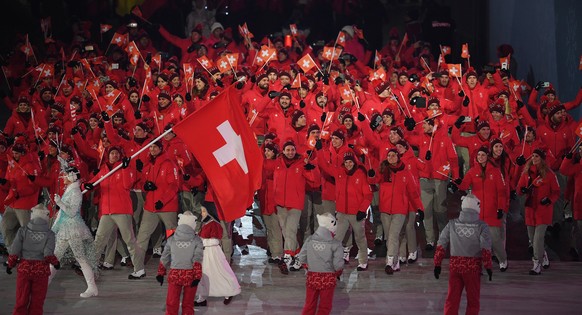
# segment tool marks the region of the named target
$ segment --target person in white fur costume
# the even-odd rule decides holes
[[[62,197],[56,194],[53,197],[59,211],[52,229],[56,235],[56,240],[55,255],[60,261],[69,247],[80,267],[88,287],[86,291],[80,294],[81,297],[86,298],[98,295],[98,289],[95,283],[96,259],[92,249],[93,245],[93,236],[81,217],[80,211],[82,203],[82,196],[79,179],[80,175],[78,170],[74,167],[69,167],[64,170],[64,183],[66,187]],[[55,276],[56,271],[51,265],[51,274],[50,281]]]

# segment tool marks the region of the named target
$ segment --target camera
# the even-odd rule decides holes
[[[127,27],[132,28],[137,28],[138,26],[139,25],[135,22],[130,22],[132,23],[127,24]]]

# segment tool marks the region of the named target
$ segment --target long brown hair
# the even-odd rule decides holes
[[[545,160],[544,159],[540,159],[540,163],[537,167],[537,170],[542,178],[546,178],[545,177],[549,170],[549,168]],[[526,174],[528,173],[530,168],[533,164],[533,158],[530,158],[525,165],[522,174]]]

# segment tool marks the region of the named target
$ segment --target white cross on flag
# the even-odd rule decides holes
[[[112,38],[111,43],[112,44],[119,45],[117,46],[123,47],[126,45],[129,40],[129,34],[124,34],[115,33]]]
[[[342,84],[339,88],[341,97],[344,100],[352,100],[352,95],[350,87],[346,84]]]
[[[221,73],[224,73],[230,70],[231,70],[228,60],[225,55],[217,60],[216,61],[216,66]]]
[[[340,45],[344,46],[345,44],[346,39],[345,34],[343,31],[340,31],[336,40],[336,45]]]
[[[263,45],[259,51],[257,53],[255,57],[254,63],[257,65],[261,66],[263,65],[274,58],[276,58],[276,50],[275,48],[271,48],[265,45]]]
[[[225,56],[229,63],[233,69],[236,69],[238,65],[238,53],[231,53],[233,54],[228,54]]]
[[[208,104],[189,116],[174,126],[172,131],[184,142],[200,164],[205,173],[214,193],[214,200],[217,205],[218,215],[221,220],[232,221],[244,215],[248,206],[252,204],[255,191],[261,187],[262,173],[262,159],[259,147],[240,106],[240,95],[231,85],[216,97]]]
[[[197,60],[204,69],[208,71],[208,69],[214,66],[211,60],[206,56],[201,56],[203,57],[197,58]]]
[[[451,167],[450,162],[447,162],[447,164],[443,165],[439,168],[439,172],[441,173],[441,175],[449,176],[448,175],[451,170]]]
[[[580,123],[577,127],[575,133],[576,131],[577,136],[580,138],[582,138],[582,122],[580,122]]]
[[[112,25],[106,24],[100,24],[100,31],[101,33],[105,33],[112,29]]]
[[[297,63],[304,73],[308,73],[315,65],[315,63],[312,58],[309,54],[307,54],[297,61]]]
[[[293,36],[297,36],[298,30],[296,24],[290,24],[290,31]]]
[[[461,77],[462,75],[462,71],[461,64],[448,64],[447,67],[448,67],[449,75],[452,76],[457,77]]]
[[[133,40],[127,47],[126,49],[125,49],[128,54],[129,59],[131,64],[135,66],[139,62],[140,54],[139,50],[137,46]]]
[[[333,59],[337,59],[340,55],[342,50],[341,48],[337,48],[325,46],[323,50],[323,57],[328,60],[332,61]]]
[[[451,52],[451,47],[449,46],[441,46],[440,49],[441,47],[441,52],[443,55],[444,56],[449,55]]]

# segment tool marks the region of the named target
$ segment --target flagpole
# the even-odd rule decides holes
[[[144,83],[143,85],[141,94],[139,98],[138,106],[137,110],[139,111],[141,107],[143,94],[144,94],[147,81],[147,75],[145,79],[144,78]]]
[[[3,75],[6,81],[7,85],[10,91],[11,90],[13,89],[10,87],[10,83],[4,70],[4,66],[2,66],[1,69],[2,69]]]
[[[148,143],[141,148],[130,157],[130,160],[134,158],[146,150],[154,143],[161,139],[167,134],[173,131],[173,130],[174,129],[170,128]],[[93,183],[92,183],[94,187],[107,178],[122,167],[122,163],[120,163],[114,168],[102,177]],[[86,193],[88,190],[87,191],[86,189],[82,191],[82,194]]]
[[[63,75],[58,87],[57,88],[55,94],[55,96],[57,96],[60,89],[63,83],[66,76],[66,74]]]
[[[274,54],[270,54],[272,55],[270,56],[269,57],[257,72],[257,73],[261,71],[267,64],[272,58]]]
[[[407,110],[410,118],[411,116],[412,118],[412,115],[407,103],[405,100],[404,96],[403,95],[401,90],[400,92],[399,92],[401,96]]]
[[[33,86],[34,87],[36,87],[43,73],[46,66],[46,64],[43,64],[43,66],[41,72]]]

